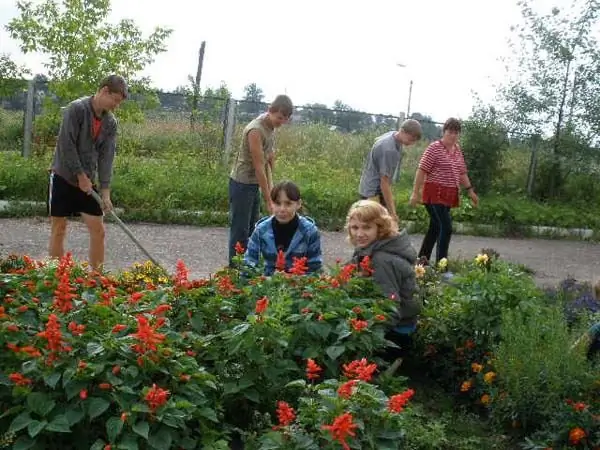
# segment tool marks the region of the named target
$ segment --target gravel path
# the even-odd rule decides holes
[[[452,240],[450,258],[472,257],[482,248],[492,248],[499,252],[502,258],[527,265],[536,272],[536,279],[541,284],[548,285],[555,284],[568,276],[590,281],[600,276],[600,245],[586,242],[531,239],[525,240],[463,236],[455,235]],[[169,270],[173,270],[177,259],[183,259],[194,277],[204,277],[226,264],[227,228],[222,228],[143,224],[127,225],[146,249]],[[35,258],[46,257],[49,228],[47,218],[28,218],[24,219],[0,219],[0,257],[11,253],[26,254]],[[117,269],[129,266],[134,262],[144,260],[144,255],[116,224],[107,223],[107,238],[106,265],[108,269]],[[351,249],[345,240],[345,234],[336,232],[322,232],[322,245],[326,262],[333,264],[337,258],[346,259],[351,253]],[[87,259],[87,235],[84,225],[78,222],[71,222],[67,239],[67,249],[72,251],[77,259]],[[415,248],[420,247],[421,235],[412,235]]]

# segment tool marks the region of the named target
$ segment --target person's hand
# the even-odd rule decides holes
[[[109,192],[102,192],[101,196],[102,200],[102,208],[104,212],[110,212],[113,208],[113,207]]]
[[[85,174],[80,174],[82,175],[78,175],[78,186],[81,190],[87,194],[88,194],[93,190],[93,186],[91,181],[87,175]]]
[[[478,205],[479,200],[477,195],[474,190],[470,189],[468,194],[471,200],[473,207],[477,207]]]
[[[409,204],[413,207],[417,206],[418,202],[419,204],[419,199],[417,194],[414,192],[413,191],[409,200]]]

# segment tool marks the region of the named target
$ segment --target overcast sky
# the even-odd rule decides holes
[[[196,72],[198,50],[202,40],[207,41],[202,83],[203,87],[216,87],[224,80],[236,98],[242,98],[244,86],[255,81],[263,90],[267,101],[279,93],[287,93],[297,105],[320,102],[330,106],[337,98],[354,108],[374,113],[393,114],[406,110],[409,80],[414,80],[411,111],[431,115],[435,120],[443,121],[449,116],[467,117],[473,104],[472,89],[488,100],[494,96],[493,84],[505,74],[497,58],[508,53],[507,41],[510,26],[520,19],[515,0],[488,1],[474,0],[423,0],[419,1],[371,0],[367,3],[336,0],[305,0],[300,2],[223,0],[194,1],[190,0],[112,0],[112,20],[131,18],[146,32],[159,25],[175,29],[168,42],[168,48],[146,72],[160,90],[171,90],[187,82],[187,76]],[[10,53],[13,59],[26,65],[35,72],[44,72],[41,55],[22,55],[16,42],[10,39],[4,27],[17,13],[14,0],[0,0],[0,52]],[[538,6],[562,3],[566,0],[535,0]],[[406,64],[406,68],[397,67],[397,63]]]

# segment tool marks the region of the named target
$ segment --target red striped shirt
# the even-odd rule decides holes
[[[457,144],[453,150],[449,150],[438,140],[430,144],[423,154],[419,163],[419,168],[425,172],[427,176],[423,192],[423,203],[434,204],[441,204],[452,207],[458,206],[459,202],[459,189],[461,176],[468,172],[467,170],[462,151]]]

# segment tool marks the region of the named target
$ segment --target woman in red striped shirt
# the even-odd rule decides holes
[[[472,203],[476,207],[478,203],[478,198],[469,180],[463,154],[458,144],[461,127],[460,122],[454,118],[449,118],[443,126],[443,135],[441,139],[430,144],[423,154],[416,173],[413,191],[409,202],[413,207],[418,203],[420,196],[430,217],[429,227],[422,244],[419,254],[420,258],[426,258],[426,263],[430,260],[433,248],[437,243],[436,256],[436,262],[447,257],[452,231],[452,221],[450,209],[459,205],[459,190],[461,185],[467,191]]]

